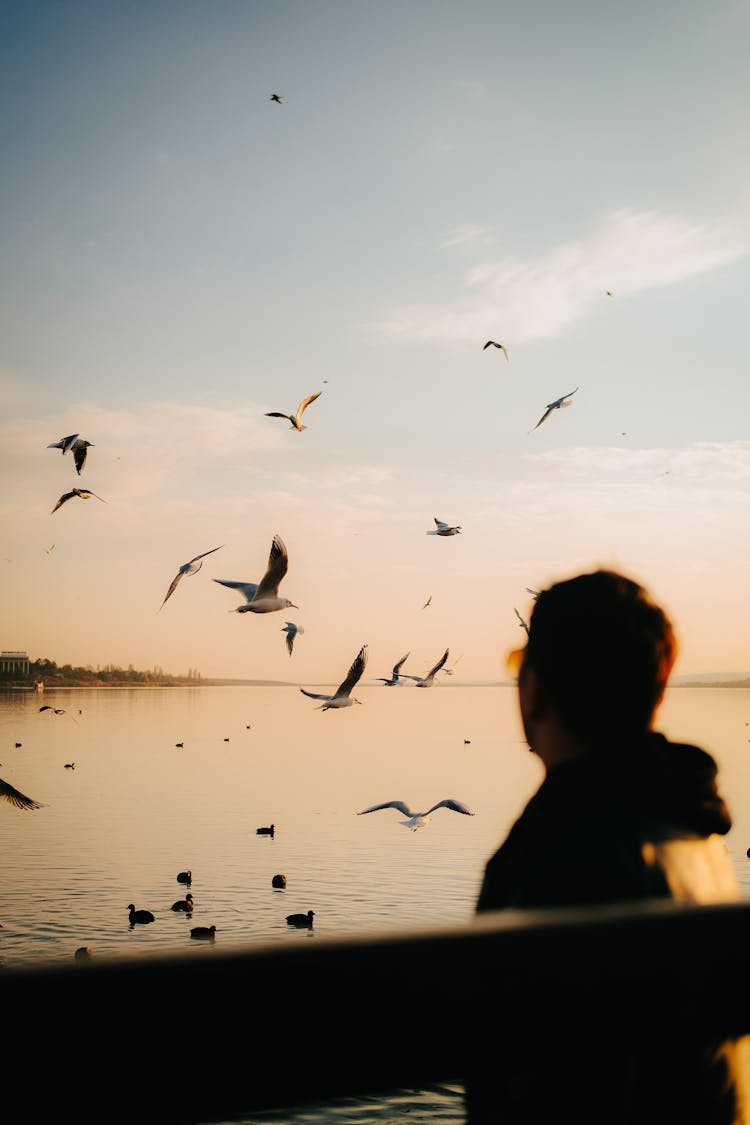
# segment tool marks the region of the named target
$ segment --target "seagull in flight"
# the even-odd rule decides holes
[[[94,445],[87,440],[79,438],[78,434],[74,434],[60,439],[58,442],[49,444],[46,448],[61,448],[63,455],[70,450],[72,451],[77,474],[80,475],[86,462],[88,448]]]
[[[382,682],[387,686],[403,686],[403,681],[400,677],[400,670],[409,655],[408,652],[393,666],[391,678],[377,677],[378,681]]]
[[[278,588],[288,569],[288,556],[286,546],[278,534],[273,537],[266,571],[259,583],[214,579],[214,581],[231,589],[238,590],[245,598],[246,603],[229,612],[247,613],[265,613],[290,608],[300,608],[286,598],[278,596]]]
[[[454,660],[452,665],[450,668],[446,667],[443,670],[446,675],[453,675],[457,664],[461,659],[463,654],[462,654]]]
[[[427,826],[432,819],[431,814],[436,810],[443,807],[462,814],[472,816],[476,814],[463,803],[454,799],[443,799],[424,812],[414,812],[402,801],[396,800],[378,804],[361,811],[358,815],[362,815],[388,808],[394,808],[403,814],[407,819],[399,822],[413,831]]]
[[[316,392],[303,400],[298,407],[296,414],[287,414],[279,412],[267,412],[265,416],[285,418],[290,421],[292,428],[299,432],[309,428],[301,422],[302,415],[307,407],[319,397],[322,392]]]
[[[60,497],[52,510],[51,514],[53,514],[65,503],[74,497],[78,497],[84,499],[95,497],[106,503],[103,499],[93,492],[86,489],[73,488],[73,489],[64,494]]]
[[[62,450],[62,454],[65,455],[73,446],[79,436],[77,433],[61,438],[57,442],[49,444],[46,448],[58,448]]]
[[[50,705],[45,705],[39,708],[39,713],[47,711],[52,713],[55,715],[65,715],[69,713],[63,708],[55,708]],[[75,722],[77,722],[73,715],[68,716]]]
[[[425,533],[429,535],[450,536],[461,533],[461,526],[452,526],[434,517],[436,528]]]
[[[24,810],[37,809],[43,807],[42,803],[38,802],[27,796],[8,783],[0,779],[0,797],[16,807]]]
[[[404,674],[405,678],[415,681],[417,687],[426,688],[433,686],[435,676],[443,667],[448,659],[449,649],[446,649],[440,660],[436,663],[424,677],[420,677]]]
[[[553,411],[564,408],[569,406],[571,397],[580,388],[576,387],[575,390],[570,392],[547,405],[545,411],[531,432],[540,426],[550,415]]]
[[[431,603],[432,599],[432,595],[429,595],[427,601],[423,604],[422,609],[428,608]]]
[[[367,662],[367,644],[364,644],[355,658],[344,681],[338,687],[334,695],[319,694],[308,691],[300,687],[301,692],[308,697],[324,701],[319,709],[323,710],[346,707],[362,701],[351,697],[350,693],[361,677]]]
[[[286,622],[283,630],[286,634],[286,643],[290,657],[291,657],[296,636],[304,633],[304,629],[292,622]]]
[[[223,545],[210,550],[195,557],[188,562],[182,565],[170,585],[159,611],[174,592],[181,578],[186,575],[191,575],[200,570],[203,564],[202,559],[220,549]]]
[[[276,94],[272,94],[269,100],[273,101],[279,104],[283,103],[282,102],[282,97]]]
[[[498,343],[492,340],[488,340],[483,346],[483,350],[486,350],[488,347],[493,346],[498,349],[502,351],[505,356],[507,362],[509,362],[509,358],[507,350],[502,343]]]

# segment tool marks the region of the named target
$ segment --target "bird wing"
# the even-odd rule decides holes
[[[297,413],[298,421],[307,407],[309,405],[319,397],[322,392],[317,392],[310,395],[300,403]]]
[[[434,805],[425,813],[420,814],[424,816],[428,815],[440,807],[445,807],[454,811],[467,815],[476,815],[463,803],[454,799],[444,799]]]
[[[352,689],[359,680],[363,672],[367,662],[367,645],[364,644],[357,655],[350,668],[345,679],[337,689],[336,696],[345,696],[349,694]]]
[[[42,804],[25,795],[8,783],[0,779],[0,797],[16,807],[24,810],[42,808]]]
[[[560,405],[565,406],[569,404],[567,400],[580,388],[576,387],[574,390],[563,396],[558,400],[557,399],[557,404]]]
[[[507,350],[504,345],[500,344],[500,348],[505,356],[506,360],[506,362],[509,362],[509,358]]]
[[[73,489],[60,497],[52,510],[51,514],[58,510],[61,506],[74,496],[79,495],[78,490]]]
[[[449,649],[446,649],[442,657],[441,658],[428,673],[426,678],[428,679],[433,676],[443,667],[447,660],[449,653]]]
[[[438,529],[448,529],[450,525],[447,523],[438,519],[437,517],[434,517],[434,521]]]
[[[300,687],[300,691],[305,695],[311,698],[316,699],[330,701],[335,697],[327,694],[314,693]]]
[[[64,454],[69,450],[78,437],[78,433],[61,438],[58,442],[49,444],[46,448],[60,448]]]
[[[555,407],[555,404],[552,404],[547,407],[545,411],[537,423],[533,428],[533,431],[540,426],[549,416],[552,412]]]
[[[180,570],[171,583],[160,608],[161,609],[169,598],[170,598],[177,586],[185,571]]]
[[[287,414],[280,412],[267,412],[265,416],[273,417],[284,418],[291,421],[291,417]]]
[[[388,808],[394,808],[410,818],[418,814],[413,813],[405,803],[399,800],[395,800],[372,806],[361,811],[358,815],[361,815]]]
[[[528,625],[524,619],[520,614],[514,606],[514,612],[518,619],[521,627],[526,631],[527,637],[529,634],[529,630]]]
[[[242,593],[248,603],[252,601],[255,596],[258,589],[258,585],[254,583],[228,580],[224,580],[213,578],[214,581],[229,588],[238,590]]]
[[[190,564],[194,563],[201,559],[202,559],[221,548],[222,544],[219,547],[212,549],[197,556],[190,560]]]
[[[486,350],[489,346],[493,346],[497,347],[498,346],[494,341],[490,340],[489,340],[483,345],[483,350]]]
[[[101,501],[107,503],[98,494],[86,489],[74,489],[72,493],[84,499],[93,498],[91,497],[97,498]]]
[[[288,559],[287,550],[283,541],[278,534],[273,539],[270,551],[267,569],[258,586],[256,597],[261,598],[268,595],[276,595],[280,583],[287,572],[288,566]]]
[[[297,630],[293,624],[287,623],[284,631],[286,632],[286,643],[290,656],[292,655],[294,640]]]
[[[400,670],[403,665],[407,659],[410,653],[408,652],[393,666],[393,675],[398,676]]]
[[[78,439],[73,442],[72,449],[76,471],[80,475],[87,458],[87,452],[90,442],[79,440]]]

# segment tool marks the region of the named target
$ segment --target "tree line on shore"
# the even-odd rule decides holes
[[[88,686],[141,685],[163,686],[176,685],[194,685],[203,682],[197,669],[188,669],[186,673],[177,675],[168,673],[158,665],[149,670],[138,670],[131,664],[126,669],[113,664],[77,666],[68,664],[58,665],[55,661],[45,658],[30,661],[28,674],[23,675],[16,672],[0,673],[0,684],[34,687],[39,681],[46,686]]]

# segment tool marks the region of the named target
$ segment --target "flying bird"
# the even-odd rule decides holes
[[[85,489],[74,488],[60,497],[52,510],[51,514],[53,514],[65,503],[74,497],[78,497],[84,499],[95,497],[106,503],[103,499],[93,492]]]
[[[30,810],[44,807],[42,803],[38,802],[22,793],[10,784],[0,779],[0,798],[6,801],[16,807],[23,810]]]
[[[524,629],[528,638],[529,634],[529,628],[527,623],[516,608],[514,608],[514,612],[519,622],[519,627]]]
[[[62,450],[62,454],[65,455],[73,446],[79,436],[78,434],[73,434],[62,438],[56,442],[48,445],[47,448],[58,448]]]
[[[276,94],[272,94],[269,100],[273,101],[279,104],[283,103],[282,102],[282,97]]]
[[[68,437],[60,439],[58,442],[50,444],[47,448],[58,448],[62,449],[63,456],[69,449],[73,454],[76,472],[80,475],[85,464],[87,456],[88,448],[94,445],[87,440],[78,438],[78,435],[69,435]]]
[[[50,705],[45,705],[39,708],[39,713],[47,711],[59,716],[69,714],[66,710],[62,708],[55,708]],[[78,722],[73,715],[68,716],[75,722]]]
[[[435,517],[434,518],[436,528],[425,533],[429,535],[450,536],[461,533],[461,525],[453,526],[448,524]]]
[[[278,534],[273,537],[266,571],[259,583],[214,579],[218,583],[242,593],[246,603],[229,612],[247,613],[265,613],[288,608],[300,608],[289,600],[278,595],[278,587],[288,570],[288,556],[286,546]]]
[[[449,654],[449,649],[446,649],[440,660],[436,663],[424,677],[420,677],[404,674],[405,678],[415,681],[417,687],[428,688],[433,685],[435,675],[442,669],[446,662]]]
[[[364,644],[354,660],[345,679],[339,686],[334,695],[330,695],[313,693],[301,687],[300,691],[306,696],[324,701],[319,709],[323,710],[346,707],[362,701],[352,698],[350,693],[361,677],[367,662],[367,644]]]
[[[580,388],[576,387],[574,391],[570,392],[547,405],[545,411],[537,423],[533,428],[531,432],[540,426],[550,415],[553,411],[564,408],[570,405],[570,397]]]
[[[377,677],[378,681],[383,683],[387,686],[399,686],[403,684],[403,681],[400,677],[400,670],[410,654],[407,652],[393,667],[391,677],[387,678],[381,677]]]
[[[462,657],[463,653],[453,661],[452,667],[444,667],[443,671],[447,675],[453,675],[455,671],[456,666]]]
[[[304,629],[292,622],[286,622],[283,630],[286,634],[286,643],[290,657],[291,657],[296,636],[304,633]]]
[[[55,544],[53,543],[49,548],[45,549],[45,554],[50,555],[54,549],[55,548]]]
[[[432,599],[432,595],[429,595],[427,600],[422,607],[422,609],[429,607],[431,603]]]
[[[505,356],[507,362],[509,362],[509,358],[507,350],[502,343],[498,343],[492,340],[488,340],[483,346],[483,350],[486,350],[488,347],[493,346],[498,349],[502,351]]]
[[[424,812],[414,812],[404,802],[397,800],[381,803],[361,811],[358,815],[362,815],[388,808],[394,808],[408,818],[400,823],[414,831],[427,826],[431,820],[431,814],[436,810],[443,807],[462,814],[471,816],[476,815],[465,804],[454,799],[443,799]]]
[[[212,549],[197,556],[181,566],[177,574],[172,581],[169,587],[163,602],[159,609],[160,610],[173,593],[182,577],[186,575],[191,575],[200,570],[203,564],[202,559],[220,549],[224,545],[220,545],[219,547]]]
[[[302,416],[307,407],[319,397],[322,392],[316,392],[303,400],[298,407],[296,414],[291,415],[279,412],[267,412],[265,416],[284,418],[290,421],[292,428],[300,432],[308,427],[301,422]]]

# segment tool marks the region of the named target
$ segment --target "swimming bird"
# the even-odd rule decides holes
[[[300,928],[312,928],[313,924],[314,911],[308,909],[307,913],[299,913],[291,914],[286,917],[287,924]]]
[[[81,946],[76,949],[74,953],[74,960],[84,960],[88,959],[92,957],[92,952],[90,948],[85,946]]]
[[[77,433],[61,438],[56,442],[48,445],[47,448],[60,448],[64,456],[73,446],[79,436]]]
[[[272,94],[269,100],[271,100],[279,104],[283,103],[282,102],[282,97],[276,94]]]
[[[402,667],[409,655],[408,651],[393,667],[391,677],[389,678],[377,677],[378,681],[382,682],[387,686],[403,685],[403,682],[399,675],[401,667]]]
[[[450,536],[461,533],[461,526],[452,526],[434,517],[436,528],[425,533],[429,535]]]
[[[400,823],[412,830],[415,831],[428,825],[431,820],[431,814],[436,810],[443,807],[465,815],[476,815],[465,804],[454,799],[443,799],[424,812],[414,812],[404,802],[397,800],[378,804],[361,811],[358,816],[388,808],[395,808],[408,818]]]
[[[519,622],[519,626],[524,629],[528,638],[529,634],[529,628],[527,623],[515,607],[514,608],[514,612]]]
[[[316,392],[303,400],[298,407],[296,414],[287,414],[279,412],[266,412],[266,416],[284,418],[290,421],[292,428],[299,432],[309,428],[301,422],[302,416],[307,407],[319,397],[322,392]]]
[[[137,924],[148,924],[154,922],[155,919],[153,913],[147,910],[136,910],[133,903],[128,905],[129,917],[130,926]]]
[[[77,497],[84,499],[88,499],[93,497],[97,498],[106,503],[100,496],[89,490],[85,489],[74,488],[61,496],[50,513],[53,514],[65,503],[72,498]]]
[[[23,810],[30,810],[44,807],[43,804],[27,796],[8,783],[0,779],[0,797],[12,805]]]
[[[282,874],[275,874],[272,879],[272,887],[278,889],[282,889],[286,888],[287,882],[286,877]]]
[[[214,941],[216,930],[216,925],[212,925],[209,927],[195,927],[190,930],[191,939]]]
[[[220,546],[195,557],[180,567],[178,573],[172,581],[160,608],[161,609],[173,593],[182,577],[185,575],[191,575],[200,570],[203,564],[202,559],[220,549],[223,545]]]
[[[531,432],[537,428],[556,410],[569,406],[571,397],[580,388],[576,387],[574,391],[570,392],[549,404],[547,406],[543,414],[537,423],[533,428]]]
[[[216,579],[214,581],[229,588],[238,590],[246,599],[245,604],[230,612],[247,613],[264,613],[289,608],[300,608],[289,600],[278,595],[278,587],[288,570],[288,555],[286,546],[278,534],[273,537],[266,571],[259,583],[244,582]]]
[[[319,709],[323,710],[346,707],[362,701],[351,697],[350,693],[361,677],[367,662],[367,644],[364,644],[355,658],[344,681],[338,687],[334,695],[313,693],[301,687],[300,691],[306,696],[324,701]]]
[[[173,903],[170,909],[176,912],[182,911],[190,914],[193,910],[193,896],[189,892],[184,898]]]
[[[275,826],[276,825],[272,824],[269,826],[260,827],[256,829],[256,834],[261,835],[267,835],[273,837],[275,833]]]
[[[192,879],[192,874],[191,870],[179,872],[176,877],[177,881],[182,884],[191,885]]]
[[[440,659],[429,671],[424,677],[420,677],[404,674],[405,678],[415,681],[417,687],[428,688],[432,686],[434,681],[435,675],[442,669],[446,662],[449,654],[449,649],[446,649],[443,655]]]
[[[47,448],[58,448],[62,449],[63,456],[69,449],[73,452],[74,461],[77,474],[80,475],[85,464],[87,457],[88,448],[93,447],[93,443],[81,438],[76,434],[61,439],[58,442],[50,444]]]
[[[304,633],[304,629],[292,622],[286,622],[283,630],[286,634],[286,643],[290,657],[292,654],[294,643],[296,636]]]
[[[496,348],[501,350],[504,354],[507,362],[509,362],[508,352],[504,345],[496,342],[492,340],[488,340],[483,346],[483,350],[486,350],[489,346],[493,346]]]

